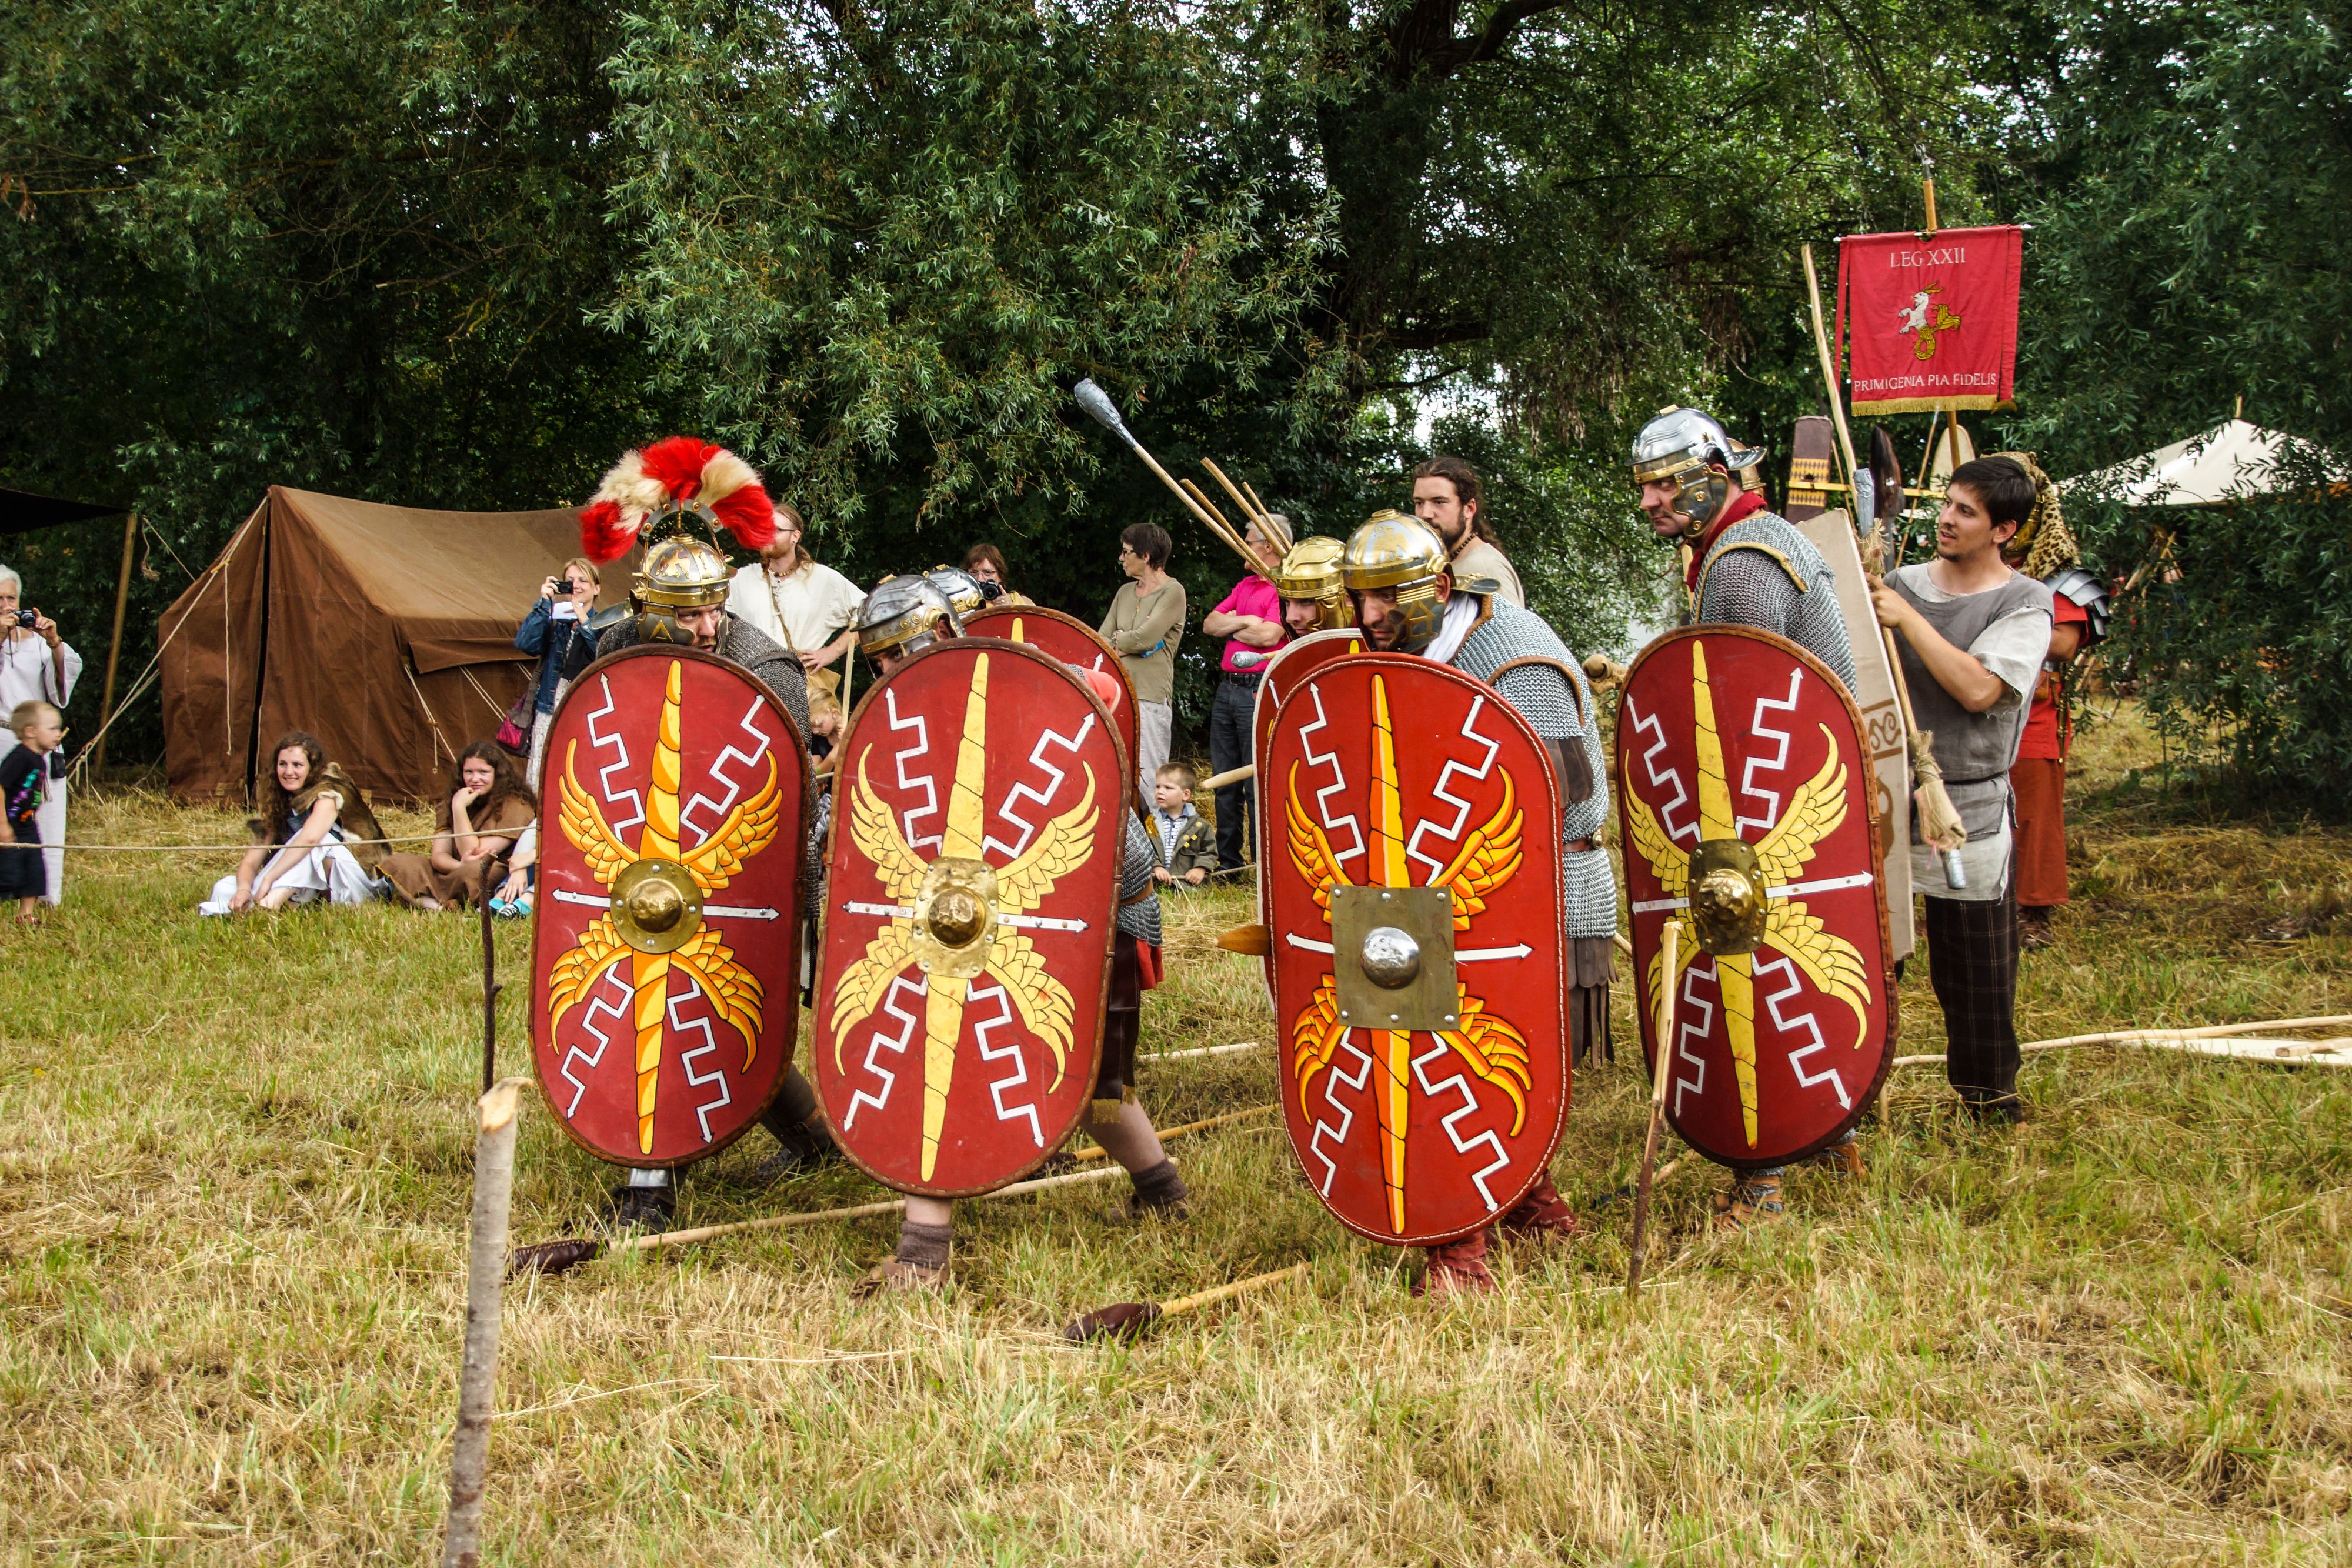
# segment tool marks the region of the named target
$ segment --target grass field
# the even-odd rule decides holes
[[[1270,1122],[1175,1143],[1197,1201],[1190,1221],[1124,1230],[1099,1220],[1108,1185],[965,1208],[949,1298],[853,1304],[846,1288],[896,1233],[876,1219],[598,1263],[509,1290],[488,1518],[490,1560],[504,1563],[2347,1563],[2352,1545],[2352,1083],[2337,1074],[2138,1052],[2082,1051],[2028,1058],[2029,1123],[1996,1133],[1955,1118],[1936,1068],[1903,1068],[1865,1131],[1866,1182],[1795,1174],[1787,1225],[1723,1242],[1704,1226],[1711,1173],[1693,1162],[1664,1184],[1655,1288],[1627,1310],[1622,1209],[1592,1202],[1627,1177],[1645,1113],[1642,1073],[1627,1063],[1583,1076],[1556,1173],[1589,1226],[1576,1246],[1505,1254],[1498,1295],[1444,1307],[1410,1300],[1407,1259],[1346,1236],[1310,1199]],[[39,933],[0,932],[12,978],[0,1059],[0,1545],[6,1562],[422,1562],[436,1558],[455,1398],[479,1011],[474,925],[385,908],[199,922],[191,907],[229,856],[79,857],[65,909]],[[2142,780],[2153,749],[2128,719],[2092,732],[2078,758],[2076,895],[2056,948],[2025,959],[2021,1023],[2029,1035],[2347,1011],[2352,835],[2294,823],[2205,820]],[[1146,1007],[1145,1050],[1269,1037],[1270,1021],[1249,964],[1210,945],[1243,906],[1234,893],[1171,907],[1171,983]],[[1135,1348],[1064,1348],[1055,1331],[1076,1312],[1123,1298],[1164,1297],[1307,1258],[1308,1281],[1184,1321]],[[519,1241],[577,1229],[612,1175],[569,1144],[535,1101],[526,1107],[514,1213]],[[766,1140],[757,1133],[687,1184],[682,1225],[871,1199],[873,1184],[836,1172],[762,1192],[746,1179]],[[1156,1068],[1146,1099],[1163,1125],[1275,1099],[1276,1063],[1264,1051]],[[77,841],[228,841],[236,823],[123,789],[76,805]],[[1941,1048],[1933,995],[1916,967],[1902,995],[1907,1051]],[[520,986],[504,1012],[509,1063],[524,1063]],[[509,929],[500,962],[520,979],[524,939]]]

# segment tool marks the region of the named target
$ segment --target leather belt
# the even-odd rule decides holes
[[[1262,682],[1265,674],[1262,670],[1247,671],[1224,670],[1221,672],[1223,680],[1244,688],[1255,688]]]

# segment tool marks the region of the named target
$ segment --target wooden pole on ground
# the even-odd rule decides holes
[[[140,521],[136,512],[126,514],[114,605],[109,653],[102,689],[100,719],[98,734],[92,746],[91,766],[103,766],[106,728],[112,714],[129,589]]]
[[[1672,1076],[1673,1031],[1682,925],[1679,921],[1668,920],[1662,931],[1662,992],[1656,1019],[1650,1117],[1635,1187],[1629,1248],[1628,1295],[1638,1295],[1643,1269],[1647,1214],[1664,1117],[1666,1086]]]
[[[467,1300],[457,1419],[451,1461],[450,1500],[443,1557],[443,1568],[477,1568],[481,1560],[480,1544],[488,1444],[493,1412],[520,1079],[509,1079],[495,1085],[480,1097],[467,1283]]]
[[[490,900],[502,878],[501,870],[506,862],[502,857],[487,857],[483,859],[481,883],[478,895],[482,950],[483,1015],[482,1074],[484,1093],[488,1093],[495,1081],[497,1052],[497,1000],[502,988],[496,977],[496,956]]]

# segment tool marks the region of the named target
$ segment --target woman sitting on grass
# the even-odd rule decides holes
[[[241,913],[255,908],[276,911],[289,903],[361,904],[379,895],[381,884],[367,867],[383,858],[382,834],[359,791],[337,766],[326,760],[320,742],[305,732],[289,731],[274,748],[272,774],[263,792],[262,815],[248,821],[256,841],[235,873],[218,879],[198,912],[208,916]],[[347,837],[363,840],[357,853],[345,843]]]
[[[436,834],[427,855],[402,854],[386,857],[383,869],[397,898],[417,910],[462,909],[480,891],[486,863],[505,854],[537,816],[537,800],[509,753],[494,741],[483,740],[469,745],[461,754],[449,779],[451,792],[436,807]]]

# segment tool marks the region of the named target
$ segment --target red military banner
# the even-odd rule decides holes
[[[1113,724],[1130,760],[1139,754],[1139,718],[1131,680],[1115,648],[1097,631],[1068,614],[1034,605],[985,607],[962,619],[966,636],[992,637],[1026,644],[1076,668],[1108,673],[1118,681],[1122,694],[1112,713]]]
[[[1845,349],[1853,413],[1881,416],[1937,410],[2008,408],[2013,396],[2023,230],[2014,225],[1990,227],[1845,237],[1840,240],[1836,342]]]
[[[1544,1171],[1564,1127],[1570,1088],[1559,801],[1545,749],[1523,719],[1483,683],[1445,665],[1410,655],[1370,654],[1322,664],[1283,700],[1261,762],[1260,785],[1283,827],[1260,861],[1268,900],[1286,1126],[1300,1171],[1332,1215],[1360,1235],[1392,1245],[1431,1245],[1467,1235],[1506,1213]]]
[[[1653,1072],[1671,1072],[1665,1110],[1677,1133],[1710,1159],[1738,1169],[1777,1166],[1824,1148],[1854,1124],[1874,1100],[1888,1067],[1895,1029],[1883,868],[1874,821],[1873,762],[1858,714],[1842,682],[1797,645],[1766,632],[1723,624],[1670,631],[1638,655],[1622,687],[1616,739],[1620,811],[1642,1035]],[[1672,1048],[1662,1057],[1655,1038],[1662,987],[1674,990]],[[1675,976],[1661,976],[1664,930],[1670,920],[1683,926]]]
[[[1031,647],[971,636],[927,647],[875,687],[860,705],[841,747],[810,1070],[823,1111],[850,1161],[898,1191],[948,1198],[992,1190],[1034,1169],[1067,1139],[1096,1086],[1124,834],[1129,762],[1102,704],[1070,666]]]
[[[641,1168],[686,1164],[725,1147],[768,1107],[792,1058],[796,1038],[803,857],[813,791],[799,730],[771,692],[736,664],[689,648],[643,645],[599,660],[571,686],[548,733],[533,936],[532,1038],[537,1079],[563,1130],[602,1159]]]

